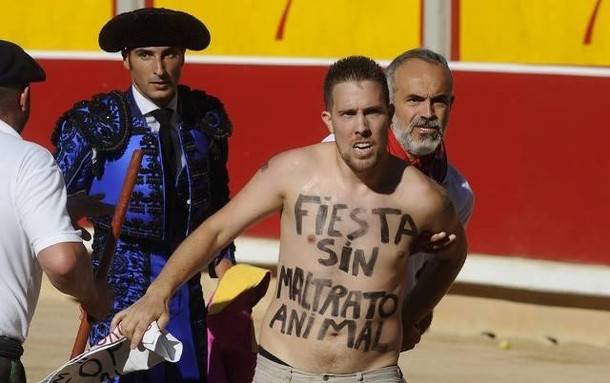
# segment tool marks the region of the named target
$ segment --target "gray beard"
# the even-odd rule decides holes
[[[403,133],[398,122],[394,121],[392,125],[392,130],[396,138],[403,148],[409,153],[416,156],[422,156],[434,153],[442,141],[442,134],[433,135],[429,135],[420,140],[413,140],[408,131]]]

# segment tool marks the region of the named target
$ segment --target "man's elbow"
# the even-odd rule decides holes
[[[89,261],[85,248],[81,243],[75,242],[64,242],[49,247],[41,251],[38,256],[39,261],[43,270],[53,285],[60,290],[68,289],[78,278],[82,278],[84,276],[79,274],[85,269],[82,264]]]

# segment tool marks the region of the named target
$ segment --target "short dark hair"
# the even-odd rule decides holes
[[[429,49],[421,48],[415,48],[402,53],[391,62],[386,69],[386,74],[389,91],[391,96],[393,96],[394,90],[394,73],[402,64],[409,60],[418,59],[426,62],[432,64],[440,65],[447,73],[449,77],[451,91],[453,88],[453,79],[451,71],[445,58],[440,54]]]
[[[334,86],[339,83],[351,81],[363,81],[368,80],[379,83],[382,88],[384,100],[386,104],[390,104],[389,92],[383,68],[373,60],[367,57],[361,56],[350,56],[341,59],[332,64],[329,68],[324,81],[324,100],[326,109],[329,110],[332,106],[332,91]]]

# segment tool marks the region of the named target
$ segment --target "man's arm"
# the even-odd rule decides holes
[[[43,270],[55,288],[64,293],[72,296],[85,306],[87,313],[96,319],[101,320],[110,312],[112,304],[112,293],[110,287],[103,281],[95,282],[90,260],[85,248],[82,243],[74,242],[62,242],[47,247],[38,253],[38,260]]]
[[[230,199],[229,180],[227,165],[229,146],[227,137],[213,139],[210,154],[210,171],[212,212],[216,212],[226,205]],[[208,268],[209,273],[211,277],[222,277],[227,270],[235,264],[235,245],[231,243],[220,251]],[[231,123],[225,110],[219,100],[219,105],[218,109],[222,124],[226,126],[226,132],[231,132]]]
[[[93,275],[87,254],[80,237],[71,225],[66,209],[66,193],[62,177],[52,156],[45,149],[33,147],[24,157],[19,169],[15,187],[15,205],[23,228],[37,255],[37,259],[43,269],[49,276],[52,283],[62,291],[73,296],[93,309],[91,314],[97,318],[102,318],[110,309],[109,293],[99,293],[93,281]],[[104,287],[106,283],[101,283],[99,287]]]
[[[204,222],[183,241],[171,257],[156,280],[150,285],[145,295],[129,308],[118,313],[112,321],[112,328],[119,326],[120,331],[131,339],[131,345],[134,349],[141,340],[144,333],[153,321],[157,321],[160,328],[164,328],[169,320],[168,302],[178,287],[207,265],[215,254],[246,228],[263,217],[281,209],[283,205],[284,185],[290,182],[286,177],[287,172],[283,170],[285,160],[273,159],[268,166],[264,166],[228,204]]]
[[[424,319],[433,309],[447,292],[460,270],[466,258],[467,244],[466,237],[462,226],[450,201],[444,193],[439,202],[438,213],[431,217],[434,221],[431,228],[432,232],[441,231],[455,233],[455,237],[452,243],[432,254],[427,262],[426,266],[418,277],[416,285],[407,296],[403,305],[403,329],[406,333],[402,343],[408,342],[408,332]]]

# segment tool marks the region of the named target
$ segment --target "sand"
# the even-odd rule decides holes
[[[557,383],[567,382],[610,383],[610,312],[605,311],[570,309],[520,304],[505,301],[449,295],[439,305],[433,325],[416,349],[402,354],[399,363],[409,383],[510,383]],[[57,292],[45,279],[38,306],[25,347],[24,362],[29,382],[36,382],[67,359],[76,333],[79,315],[77,305],[67,297]],[[259,325],[264,307],[269,298],[269,294],[257,307],[254,314],[255,324]],[[208,296],[214,285],[205,279],[204,284]]]

